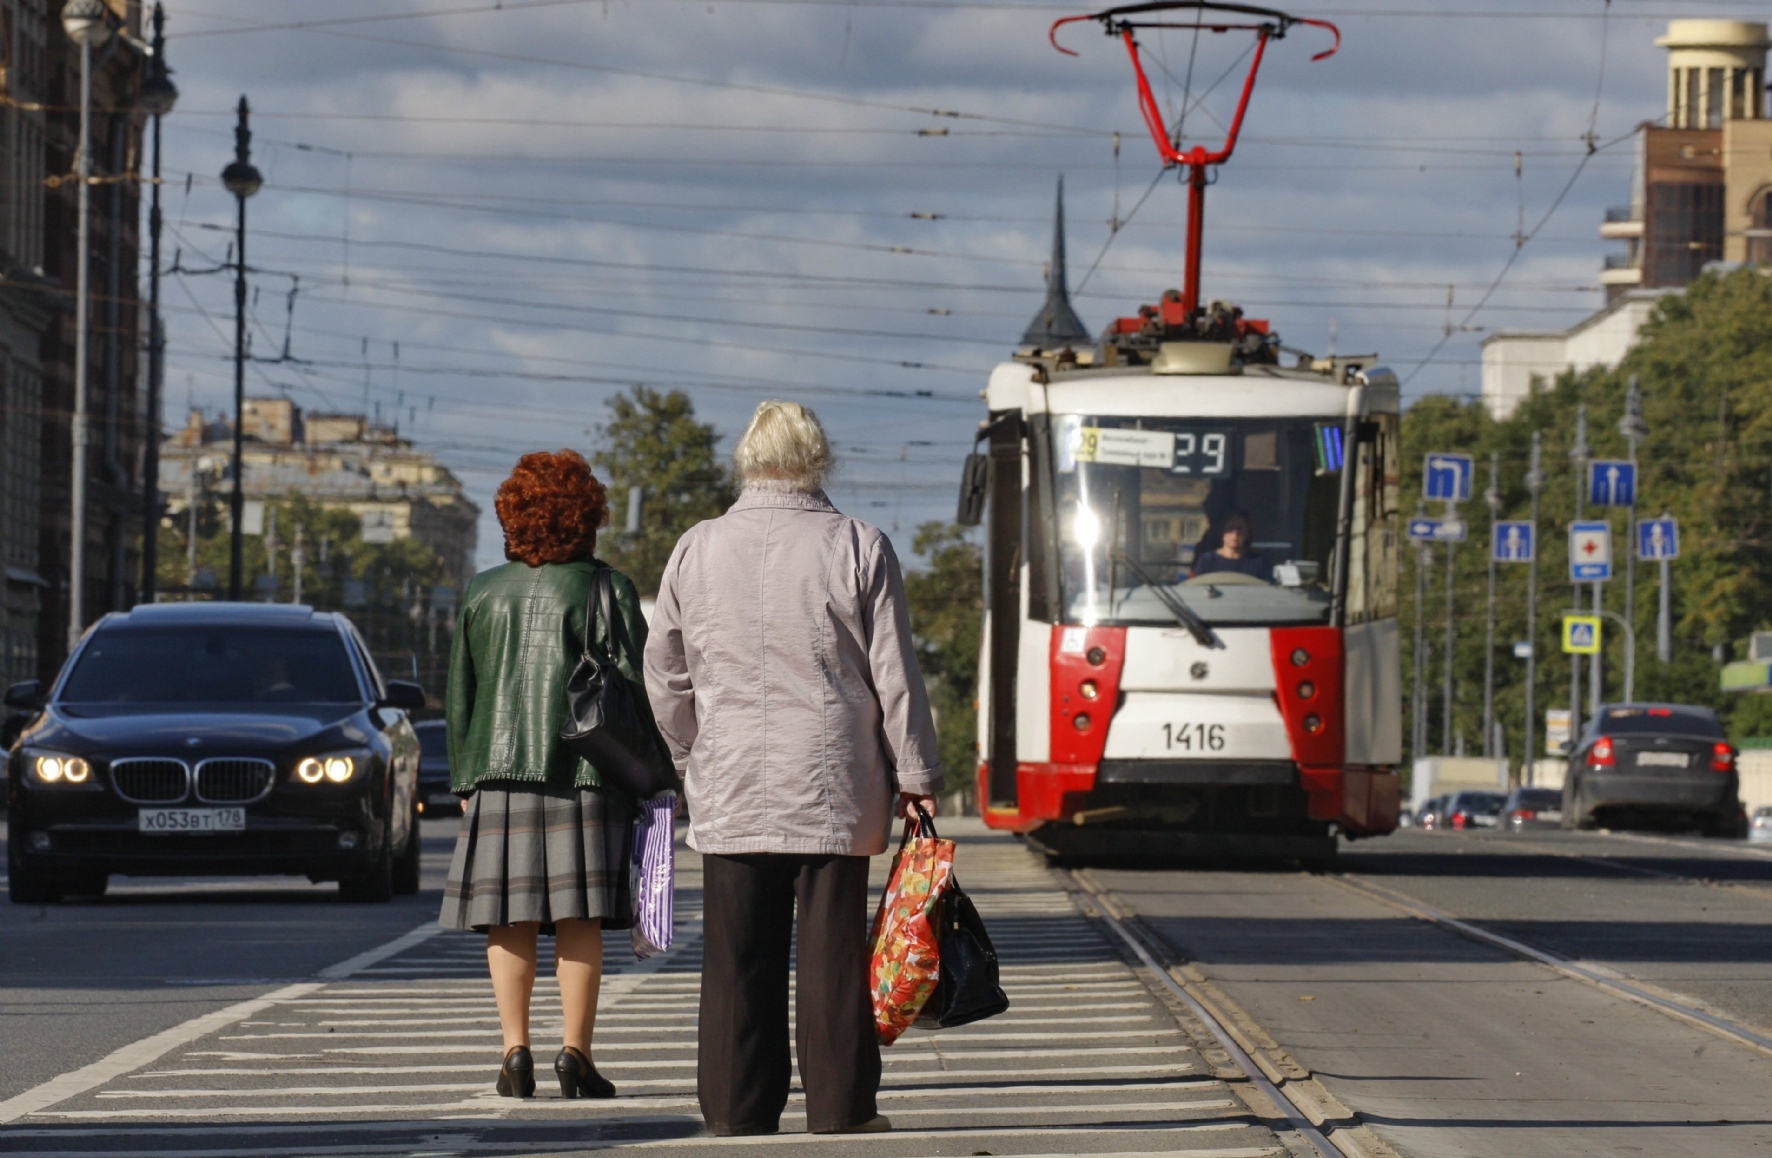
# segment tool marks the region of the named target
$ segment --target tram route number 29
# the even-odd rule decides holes
[[[1225,746],[1224,724],[1191,723],[1174,724],[1164,723],[1162,727],[1166,748],[1172,751],[1222,751]]]

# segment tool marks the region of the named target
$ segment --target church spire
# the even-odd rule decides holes
[[[1047,280],[1048,292],[1046,301],[1022,336],[1022,345],[1050,349],[1070,345],[1089,344],[1089,332],[1074,311],[1069,298],[1066,267],[1063,178],[1061,174],[1058,180],[1052,251]]]

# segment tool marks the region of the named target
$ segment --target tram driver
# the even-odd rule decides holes
[[[1209,532],[1195,551],[1190,578],[1216,573],[1233,572],[1248,575],[1269,583],[1273,583],[1273,563],[1252,548],[1252,519],[1246,510],[1234,509],[1226,515],[1217,532],[1218,545],[1214,548],[1207,546],[1215,536]]]

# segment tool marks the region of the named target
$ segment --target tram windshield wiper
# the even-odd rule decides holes
[[[1209,626],[1166,586],[1161,584],[1140,564],[1123,551],[1115,550],[1111,554],[1112,560],[1126,566],[1153,594],[1201,646],[1218,649],[1224,646]]]

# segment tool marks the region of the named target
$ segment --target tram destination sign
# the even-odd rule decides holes
[[[1226,474],[1231,466],[1231,432],[1204,430],[1171,432],[1108,427],[1084,426],[1077,431],[1075,457],[1077,461],[1107,466],[1125,466],[1166,470],[1179,475],[1216,476]]]

